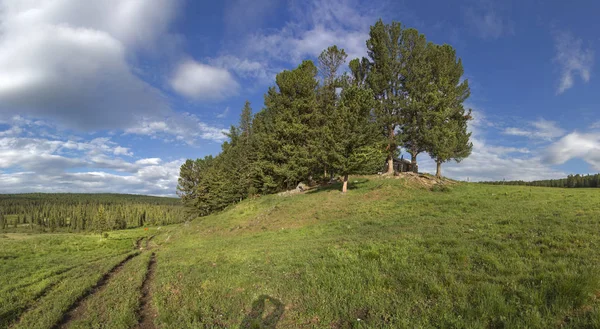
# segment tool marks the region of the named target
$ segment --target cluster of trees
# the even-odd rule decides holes
[[[542,180],[526,182],[527,181],[505,181],[485,182],[481,182],[485,184],[500,185],[513,185],[532,186],[549,187],[572,188],[600,188],[600,174],[590,175],[581,175],[577,174],[575,175],[570,175],[566,178],[560,179]]]
[[[470,93],[468,81],[463,79],[462,63],[451,46],[433,44],[415,29],[404,29],[398,21],[386,25],[380,20],[370,28],[370,37],[366,42],[369,57],[352,59],[346,69],[347,54],[336,46],[329,47],[319,56],[317,66],[312,60],[305,60],[296,69],[283,71],[276,76],[275,85],[268,90],[264,97],[264,108],[253,116],[249,102],[244,105],[239,126],[232,126],[220,154],[195,160],[188,160],[181,166],[178,192],[184,203],[205,215],[252,195],[271,193],[293,188],[300,182],[332,178],[333,174],[343,177],[343,193],[347,188],[348,174],[368,174],[380,171],[384,163],[388,175],[394,172],[393,160],[403,148],[410,154],[415,168],[418,154],[426,152],[437,162],[437,176],[441,176],[441,164],[451,160],[459,161],[470,154],[472,147],[467,127],[471,112],[462,106]]]
[[[44,230],[54,230],[62,228],[78,231],[91,231],[102,232],[111,230],[153,225],[163,225],[181,222],[185,220],[185,210],[178,199],[131,195],[109,194],[9,194],[0,196],[0,229],[23,226]]]

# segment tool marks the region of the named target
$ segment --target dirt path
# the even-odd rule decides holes
[[[154,319],[157,315],[155,310],[152,304],[152,300],[151,283],[153,282],[155,273],[156,265],[156,256],[153,252],[148,266],[147,274],[142,286],[142,296],[140,302],[140,308],[138,312],[138,317],[140,320],[136,328],[141,329],[152,329],[156,328],[154,324]]]
[[[105,274],[102,277],[90,290],[90,291],[80,297],[69,309],[63,316],[59,323],[54,326],[53,329],[59,329],[67,328],[71,322],[81,318],[85,314],[86,308],[86,301],[97,293],[103,290],[111,279],[120,272],[126,263],[140,254],[132,254],[118,264]]]

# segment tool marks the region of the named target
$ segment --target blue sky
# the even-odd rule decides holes
[[[474,146],[473,154],[461,163],[444,165],[444,175],[463,180],[540,179],[564,177],[569,173],[595,173],[600,171],[600,91],[596,58],[600,40],[599,1],[467,1],[243,0],[210,1],[160,0],[108,0],[102,1],[50,0],[42,1],[0,0],[0,193],[41,192],[111,192],[174,195],[179,167],[185,159],[219,153],[223,130],[236,123],[245,100],[249,100],[256,112],[263,107],[263,96],[279,71],[295,67],[304,59],[313,59],[325,48],[334,44],[346,49],[351,58],[364,56],[369,27],[379,18],[399,21],[424,33],[431,42],[452,44],[461,58],[473,93],[466,105],[473,109],[475,119],[470,123]],[[421,171],[434,171],[434,165],[426,154],[419,157]]]

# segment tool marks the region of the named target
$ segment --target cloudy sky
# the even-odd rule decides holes
[[[575,2],[531,0],[519,1],[463,1],[251,0],[200,1],[184,0],[0,0],[0,193],[41,192],[108,192],[174,195],[179,166],[186,159],[219,153],[223,129],[236,122],[245,100],[251,101],[255,111],[262,109],[264,92],[273,84],[275,73],[296,66],[303,59],[315,58],[325,47],[335,44],[346,49],[352,58],[364,55],[369,26],[381,17],[386,21],[397,20],[426,34],[431,42],[453,44],[462,60],[473,92],[468,104],[476,116],[471,125],[474,147],[472,156],[459,164],[446,164],[444,175],[464,180],[539,179],[562,177],[569,173],[593,173],[600,172],[600,83],[596,55],[600,41],[600,1],[584,0]],[[433,163],[423,154],[420,159],[422,171],[433,171]]]

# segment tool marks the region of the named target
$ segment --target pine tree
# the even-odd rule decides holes
[[[337,89],[342,87],[344,81],[337,75],[340,68],[346,61],[347,55],[344,49],[340,49],[335,45],[328,48],[321,53],[318,59],[318,70],[322,78],[323,84],[318,90],[318,95],[319,111],[315,112],[309,124],[313,127],[319,127],[319,129],[312,129],[315,135],[310,138],[313,143],[311,146],[311,152],[317,158],[317,162],[323,171],[323,177],[327,179],[328,173],[328,169],[331,165],[332,159],[331,149],[334,137],[333,133],[335,122],[334,118],[338,99]]]
[[[96,218],[96,230],[101,234],[106,231],[108,230],[108,222],[106,212],[104,206],[100,204],[97,211]]]
[[[461,81],[463,69],[461,60],[456,58],[455,50],[450,45],[434,46],[430,48],[431,54],[432,76],[432,84],[435,88],[432,103],[432,110],[428,111],[427,118],[428,129],[425,135],[427,151],[437,164],[436,176],[441,178],[441,167],[442,163],[452,160],[460,161],[471,153],[472,145],[469,141],[471,133],[467,132],[467,123],[471,118],[471,111],[466,112],[462,103],[471,95],[467,80]]]
[[[268,193],[295,187],[299,182],[307,180],[314,169],[318,167],[318,160],[311,152],[316,143],[310,138],[316,135],[315,131],[321,128],[311,124],[317,108],[316,90],[318,83],[316,79],[317,70],[312,61],[305,61],[297,68],[291,71],[284,71],[278,74],[276,78],[277,88],[271,87],[265,97],[265,108],[254,118],[254,132],[257,143],[256,147],[258,154],[257,165],[260,169],[259,178],[262,183],[261,191]]]
[[[431,83],[432,79],[432,67],[428,53],[432,45],[427,43],[425,36],[414,29],[408,29],[403,32],[402,52],[403,57],[407,59],[402,71],[404,77],[403,86],[408,96],[406,106],[401,114],[401,122],[402,128],[401,135],[402,145],[411,156],[411,160],[413,171],[417,172],[418,167],[417,156],[421,153],[426,151],[426,143],[425,136],[427,129],[427,120],[428,112],[433,106],[432,102],[435,98],[435,91]]]
[[[369,71],[370,64],[368,59],[363,57],[362,59],[357,59],[359,58],[354,59],[349,62],[349,68],[351,73],[351,77],[350,81],[352,85],[360,87],[364,87],[366,85],[366,81]]]
[[[349,174],[360,173],[372,167],[374,162],[376,167],[381,165],[380,160],[385,158],[380,146],[380,137],[378,133],[378,127],[371,114],[374,106],[376,105],[371,90],[360,88],[356,86],[351,86],[342,91],[341,101],[335,114],[335,142],[332,151],[334,158],[333,166],[343,177],[343,184],[342,191],[344,194],[347,190],[348,178]]]
[[[387,26],[380,20],[370,28],[370,37],[367,41],[368,56],[370,61],[367,79],[367,83],[374,93],[375,98],[378,102],[375,111],[383,136],[386,141],[387,163],[387,174],[394,173],[393,158],[398,155],[398,138],[396,134],[401,120],[401,114],[405,104],[405,93],[403,89],[403,79],[401,72],[404,62],[401,51],[402,31],[400,22],[393,22]],[[356,62],[352,65],[356,66]]]

